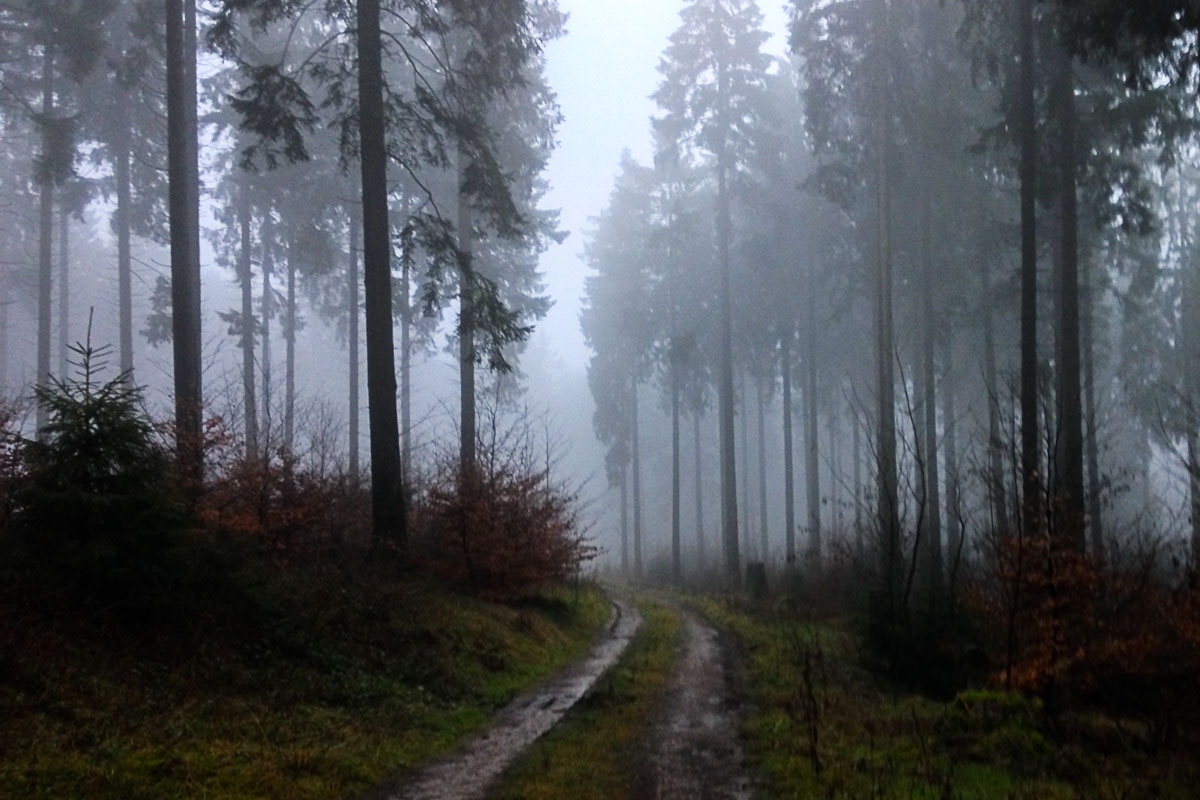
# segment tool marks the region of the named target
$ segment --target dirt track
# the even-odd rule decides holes
[[[667,693],[644,738],[644,766],[637,785],[636,797],[659,800],[741,800],[752,796],[750,773],[745,762],[740,733],[741,706],[733,686],[733,660],[729,649],[723,646],[718,632],[695,612],[685,609],[681,611],[683,623],[683,650]]]
[[[615,600],[615,617],[607,635],[588,655],[530,694],[518,698],[499,713],[492,728],[457,753],[433,764],[398,785],[369,796],[370,800],[473,800],[486,797],[488,787],[514,759],[556,723],[621,656],[640,624],[641,618],[636,609],[620,600]]]

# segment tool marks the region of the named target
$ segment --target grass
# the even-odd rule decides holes
[[[745,651],[751,712],[746,723],[755,759],[767,780],[766,798],[851,798],[955,800],[1086,800],[1113,798],[1191,798],[1200,773],[1194,758],[1186,753],[1154,753],[1136,723],[1083,713],[1049,721],[1039,703],[1021,696],[989,691],[964,692],[948,703],[896,690],[858,667],[853,638],[841,622],[816,623],[798,618],[795,612],[757,608],[706,598],[698,603],[713,620],[736,635]]]
[[[504,800],[618,800],[632,796],[636,777],[637,746],[671,676],[681,639],[681,622],[677,612],[663,606],[645,603],[643,609],[644,623],[620,661],[554,730],[537,742],[504,777],[499,788],[492,796]]]
[[[608,617],[608,605],[597,589],[559,590],[520,603],[492,604],[445,592],[411,577],[400,580],[365,566],[342,575],[335,569],[280,569],[269,575],[257,564],[253,580],[214,588],[208,608],[196,601],[193,615],[145,627],[110,624],[103,616],[63,615],[4,599],[0,606],[0,797],[107,798],[329,798],[354,796],[450,749],[477,732],[506,700],[585,652]]]

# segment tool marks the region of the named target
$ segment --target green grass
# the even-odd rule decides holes
[[[1099,714],[1062,718],[1052,734],[1040,704],[1019,696],[993,692],[964,692],[953,702],[940,702],[919,695],[895,691],[857,666],[854,643],[844,623],[811,623],[784,611],[764,611],[704,598],[697,602],[713,620],[736,635],[745,651],[751,712],[746,723],[752,746],[751,752],[767,780],[767,798],[982,800],[1080,800],[1154,797],[1193,798],[1200,772],[1193,756],[1166,753],[1151,755],[1143,740]],[[814,728],[818,769],[811,753]]]
[[[412,579],[283,570],[240,588],[241,598],[213,597],[217,609],[167,626],[144,630],[110,629],[99,620],[49,614],[18,605],[0,608],[0,797],[107,798],[341,798],[358,794],[460,744],[489,721],[496,707],[585,652],[608,617],[608,604],[595,588],[556,591],[529,602],[499,605],[453,595]]]
[[[678,613],[661,605],[643,604],[644,623],[620,661],[554,730],[537,742],[505,776],[493,797],[509,800],[618,800],[632,796],[638,741],[650,719],[671,676],[680,645],[681,625]]]

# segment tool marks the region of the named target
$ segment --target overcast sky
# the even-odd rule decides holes
[[[565,117],[559,133],[560,145],[550,162],[549,177],[552,187],[546,206],[562,210],[562,227],[571,233],[567,240],[544,255],[541,262],[555,306],[540,327],[550,340],[546,345],[573,368],[584,368],[589,352],[582,342],[578,319],[586,269],[580,257],[589,217],[599,214],[606,202],[622,149],[628,147],[643,164],[651,160],[649,118],[658,111],[649,96],[658,85],[657,64],[670,35],[678,26],[683,0],[559,0],[559,7],[570,15],[567,35],[547,47],[548,75]],[[760,3],[766,30],[774,35],[765,49],[779,56],[785,49],[786,16],[782,0]]]

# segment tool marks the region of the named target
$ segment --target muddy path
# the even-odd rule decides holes
[[[690,609],[682,608],[683,636],[682,651],[669,687],[643,738],[642,763],[634,796],[648,800],[748,800],[753,794],[751,771],[746,762],[741,733],[742,704],[736,689],[736,658],[732,647],[706,619]]]
[[[492,727],[458,752],[423,769],[399,783],[368,796],[369,800],[474,800],[485,797],[489,786],[518,756],[562,718],[565,713],[616,663],[640,625],[641,618],[636,608],[617,598],[614,603],[614,618],[605,637],[585,657],[530,693],[519,697],[499,712]]]

